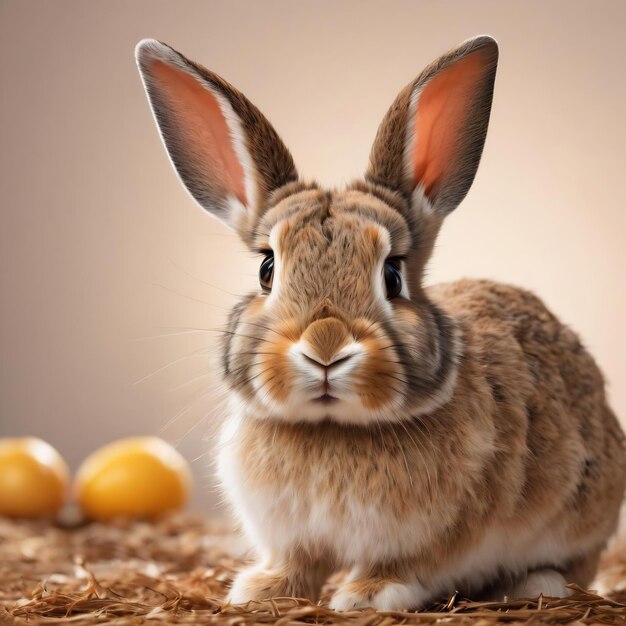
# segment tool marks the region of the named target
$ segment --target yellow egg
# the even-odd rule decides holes
[[[180,509],[186,503],[191,487],[191,474],[187,461],[170,445],[157,437],[135,437],[114,442],[96,451],[85,460],[77,472],[75,484],[75,495],[85,515],[92,519],[103,521],[116,517],[130,517],[151,518],[170,510]]]
[[[27,437],[0,439],[0,515],[29,518],[53,516],[65,502],[69,483],[69,472],[66,464],[56,449],[41,439]]]

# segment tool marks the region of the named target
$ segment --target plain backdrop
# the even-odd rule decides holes
[[[213,508],[210,434],[221,392],[211,359],[216,354],[216,333],[237,295],[256,287],[257,262],[225,227],[199,209],[179,185],[159,140],[134,64],[133,47],[144,36],[161,39],[235,83],[269,117],[292,151],[302,174],[337,186],[362,173],[377,125],[398,91],[437,56],[470,36],[487,32],[499,39],[501,54],[490,131],[474,188],[443,229],[427,279],[434,283],[464,276],[487,277],[521,285],[536,291],[563,320],[579,331],[606,373],[612,405],[626,418],[626,280],[624,179],[626,175],[626,49],[624,45],[626,1],[494,1],[208,1],[110,0],[106,2],[1,0],[0,17],[0,436],[37,435],[55,444],[74,468],[89,452],[114,439],[133,434],[158,434],[173,442],[190,461],[197,479],[194,507]]]

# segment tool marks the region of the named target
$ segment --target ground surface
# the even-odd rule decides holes
[[[626,542],[616,543],[606,556],[596,585],[605,595],[578,590],[567,600],[541,599],[506,603],[476,603],[453,597],[419,613],[361,611],[339,614],[304,600],[284,598],[236,607],[223,604],[224,592],[244,554],[240,543],[235,537],[202,518],[180,516],[165,519],[156,524],[139,523],[93,524],[64,528],[42,523],[16,523],[0,518],[0,624],[44,624],[65,623],[83,626],[106,623],[117,625],[155,624],[226,624],[246,626],[250,624],[332,624],[347,623],[365,626],[391,626],[397,624],[470,624],[482,626],[497,623],[587,623],[626,624]]]

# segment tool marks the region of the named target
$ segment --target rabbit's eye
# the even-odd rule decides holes
[[[259,271],[259,278],[260,284],[264,291],[269,292],[271,289],[273,279],[274,267],[274,259],[273,252],[266,252]]]
[[[400,261],[393,259],[389,259],[385,262],[384,269],[384,275],[387,294],[387,298],[390,299],[397,297],[402,291],[402,278],[400,270]]]

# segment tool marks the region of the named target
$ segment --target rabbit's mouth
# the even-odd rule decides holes
[[[319,404],[328,405],[333,404],[339,401],[339,398],[333,396],[328,393],[324,393],[324,394],[320,396],[313,399],[312,402]]]

